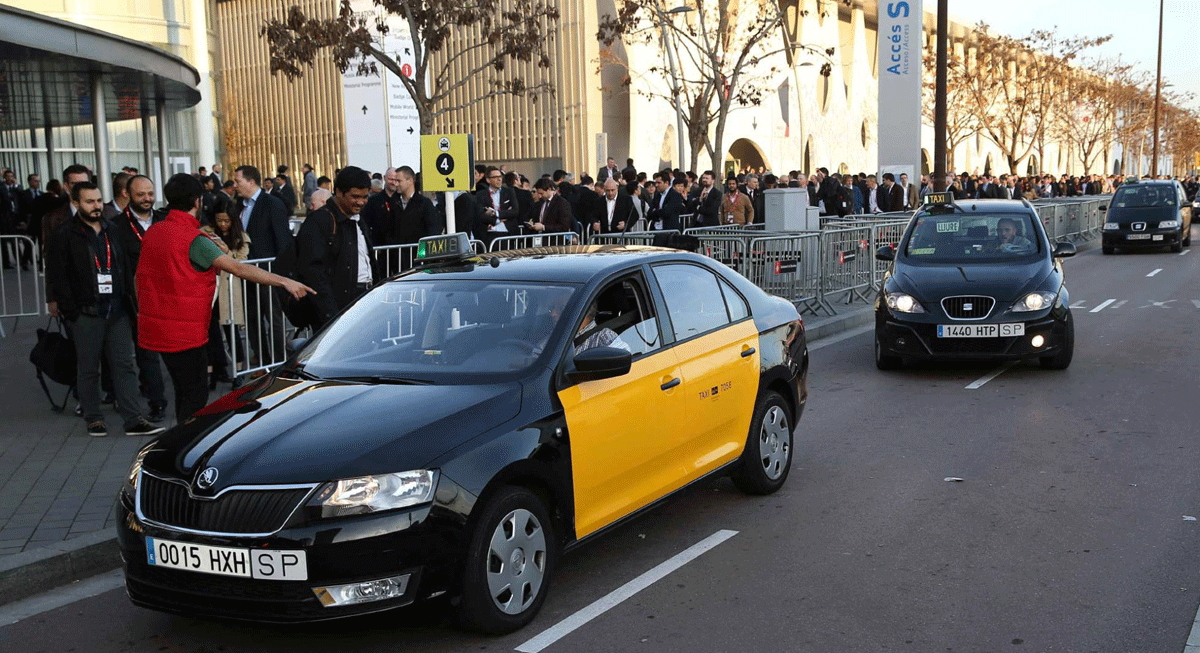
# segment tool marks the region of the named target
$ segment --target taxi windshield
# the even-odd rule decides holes
[[[1165,185],[1125,185],[1118,188],[1111,202],[1112,206],[1122,208],[1140,208],[1160,206],[1170,206],[1174,204],[1176,199],[1175,189],[1171,186]]]
[[[995,261],[1029,257],[1040,251],[1040,242],[1029,215],[1018,213],[984,214],[947,213],[943,214],[918,216],[905,247],[905,255],[914,261],[935,263],[946,262]]]
[[[449,375],[506,375],[527,369],[542,355],[566,305],[576,290],[575,286],[505,281],[431,280],[387,283],[370,291],[302,350],[296,362],[304,373],[323,378],[375,379],[382,382],[411,380],[426,381]]]

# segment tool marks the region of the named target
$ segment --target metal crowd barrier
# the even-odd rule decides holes
[[[294,236],[298,235],[300,228],[304,221],[304,218],[289,218],[289,225],[292,235]]]
[[[751,240],[748,246],[747,259],[741,273],[754,284],[768,293],[782,297],[800,305],[800,309],[816,313],[822,309],[833,314],[832,308],[825,304],[820,288],[821,272],[821,234],[817,232],[798,234],[769,235]]]
[[[417,244],[403,244],[399,245],[390,245],[373,247],[376,259],[381,269],[383,278],[388,278],[412,268],[417,252]]]
[[[0,318],[14,318],[14,330],[20,317],[35,317],[40,315],[44,301],[43,293],[40,289],[39,267],[40,259],[38,248],[30,236],[18,235],[0,235],[0,249],[6,262],[11,265],[12,269],[0,269]],[[0,322],[0,337],[6,337],[6,332]]]
[[[872,288],[875,265],[873,253],[870,249],[873,228],[868,226],[824,230],[820,232],[823,267],[820,283],[823,305],[830,305],[832,297],[839,296],[847,305],[857,298],[870,303],[869,292]]]
[[[550,247],[580,244],[580,236],[574,232],[555,232],[557,233],[534,234],[498,237],[492,240],[489,247],[489,252],[519,249]]]
[[[226,318],[219,321],[224,331],[225,348],[233,377],[244,376],[271,369],[285,362],[288,356],[287,343],[296,336],[297,330],[283,315],[279,292],[276,288],[256,284],[222,272],[218,283],[229,290],[218,289],[218,298],[225,302]],[[271,272],[275,258],[267,258],[243,261]],[[238,323],[238,316],[243,317],[242,324]]]
[[[657,237],[664,235],[677,235],[681,233],[676,230],[664,230],[660,231],[648,231],[617,233],[594,234],[589,241],[589,245],[639,245],[652,246]]]

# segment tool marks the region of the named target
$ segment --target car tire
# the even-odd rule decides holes
[[[470,538],[462,580],[460,602],[455,616],[459,627],[487,634],[506,634],[522,628],[534,618],[544,603],[552,573],[557,562],[557,543],[547,508],[539,497],[524,487],[506,486],[498,490],[484,506]]]
[[[1064,344],[1054,356],[1040,357],[1039,362],[1042,367],[1046,369],[1059,370],[1064,370],[1069,367],[1073,359],[1074,339],[1074,334],[1073,317],[1068,313],[1066,324],[1064,339]]]
[[[732,474],[733,483],[744,493],[756,495],[767,495],[773,493],[783,486],[789,474],[794,444],[792,415],[784,398],[774,391],[767,391],[759,397],[752,419],[744,451]]]
[[[1115,248],[1110,246],[1102,246],[1102,254],[1107,255],[1111,255],[1115,253]]]
[[[1180,241],[1175,243],[1170,246],[1170,251],[1173,253],[1182,253],[1184,246],[1184,244],[1181,239]]]
[[[883,371],[899,370],[903,365],[903,361],[901,357],[884,355],[881,343],[877,333],[874,344],[874,353],[876,368]]]
[[[1182,246],[1190,247],[1191,241],[1191,235],[1190,230],[1186,234],[1182,241]]]

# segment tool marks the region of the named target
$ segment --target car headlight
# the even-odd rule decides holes
[[[405,472],[367,476],[340,480],[328,483],[321,487],[309,502],[309,506],[318,510],[321,517],[336,517],[365,514],[420,505],[431,501],[436,487],[437,470],[413,470]]]
[[[1158,228],[1170,229],[1173,228],[1179,228],[1181,224],[1179,220],[1166,220],[1158,223]]]
[[[1117,223],[1107,222],[1103,224],[1102,230],[1115,230],[1119,229],[1119,224]]]
[[[892,292],[887,294],[886,301],[888,307],[893,310],[903,313],[925,313],[924,309],[920,302],[910,295],[900,292]]]
[[[1057,297],[1056,293],[1045,291],[1039,291],[1030,293],[1013,305],[1012,312],[1029,312],[1042,310],[1053,305]]]

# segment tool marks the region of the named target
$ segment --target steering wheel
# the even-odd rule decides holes
[[[535,345],[525,340],[516,338],[511,338],[499,342],[494,345],[495,347],[499,347],[511,345],[525,349],[527,354],[531,354],[535,351],[536,347]]]

